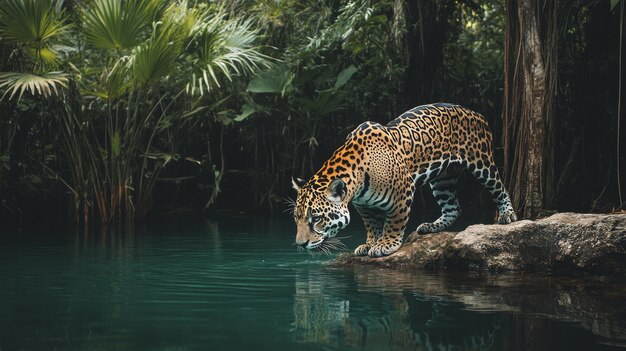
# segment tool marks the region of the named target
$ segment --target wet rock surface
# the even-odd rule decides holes
[[[411,269],[441,269],[471,271],[510,272],[534,272],[564,274],[587,274],[626,277],[626,214],[590,214],[560,213],[549,217],[535,221],[524,220],[507,225],[473,225],[460,232],[446,232],[424,235],[412,233],[407,237],[403,246],[392,255],[380,258],[358,257],[351,254],[341,254],[333,264],[340,265],[374,265],[384,267]]]

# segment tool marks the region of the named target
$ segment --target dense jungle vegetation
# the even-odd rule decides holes
[[[621,102],[624,1],[543,0],[381,0],[215,0],[3,0],[0,9],[0,221],[38,221],[111,222],[143,219],[150,214],[188,210],[209,212],[224,209],[269,212],[284,209],[284,197],[291,196],[290,177],[309,178],[354,127],[367,119],[384,123],[411,107],[438,101],[457,103],[479,111],[488,119],[496,139],[496,158],[519,212],[529,219],[553,210],[608,211],[622,208],[624,200],[619,180],[624,174],[624,131]],[[468,178],[469,193],[479,191]],[[415,201],[418,207],[429,201]]]

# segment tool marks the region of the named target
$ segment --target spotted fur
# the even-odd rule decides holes
[[[422,234],[442,231],[451,225],[461,212],[456,193],[456,183],[461,172],[467,170],[489,191],[499,210],[498,223],[511,223],[517,219],[508,194],[501,180],[492,156],[492,136],[484,117],[469,109],[456,105],[439,103],[417,107],[406,112],[385,126],[371,122],[363,123],[350,133],[344,143],[309,181],[301,185],[294,181],[294,187],[298,192],[294,213],[297,228],[296,243],[308,249],[314,249],[329,237],[333,237],[350,222],[348,204],[352,203],[364,222],[367,233],[366,242],[355,249],[355,254],[376,257],[388,255],[396,251],[402,244],[404,231],[407,224],[415,190],[428,183],[441,209],[441,216],[432,223],[423,223],[416,230]]]

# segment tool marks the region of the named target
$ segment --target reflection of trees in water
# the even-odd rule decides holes
[[[338,271],[323,270],[299,272],[296,278],[294,309],[295,326],[294,333],[296,341],[317,343],[343,349],[409,349],[413,350],[432,349],[535,349],[539,348],[576,349],[593,349],[601,342],[609,345],[617,343],[623,346],[626,339],[626,304],[623,284],[608,284],[598,281],[583,279],[519,276],[477,276],[433,275],[356,267],[350,270]],[[565,326],[566,321],[576,322],[576,326]]]
[[[118,225],[86,226],[85,227],[77,226],[73,227],[69,234],[69,240],[73,248],[76,255],[86,253],[97,256],[100,255],[113,255],[119,260],[125,260],[132,259],[134,255],[140,253],[146,238],[153,236],[155,229],[148,226],[144,223],[138,223],[136,224],[131,222]],[[195,221],[186,228],[179,225],[171,228],[171,225],[158,228],[158,231],[167,233],[168,236],[176,236],[187,231],[200,232],[211,240],[211,244],[212,254],[220,254],[223,247],[220,236],[220,231],[218,223],[204,220],[200,222]],[[124,250],[132,247],[133,250]]]
[[[493,347],[496,333],[500,327],[501,319],[493,313],[478,315],[464,309],[462,304],[412,293],[405,289],[384,291],[388,286],[369,286],[355,293],[361,287],[358,275],[354,276],[358,282],[355,290],[346,280],[334,278],[332,274],[322,271],[302,271],[297,274],[294,307],[294,337],[296,341],[319,343],[341,348],[378,350],[383,349],[401,350],[406,349],[418,350],[445,349],[488,349]],[[341,291],[352,291],[349,296]]]
[[[406,289],[419,292],[419,295],[436,296],[446,296],[447,300],[460,302],[464,308],[475,311],[495,311],[508,312],[507,326],[509,330],[505,335],[513,335],[512,329],[527,330],[526,336],[517,344],[530,346],[537,343],[530,339],[550,339],[550,332],[543,333],[548,325],[553,325],[555,320],[576,321],[584,328],[599,336],[617,339],[626,340],[626,286],[622,283],[608,283],[600,280],[526,275],[481,275],[427,274],[420,272],[377,270],[370,267],[356,267],[353,271],[360,288],[387,290]],[[584,341],[569,337],[570,342],[574,345]]]
[[[480,350],[494,348],[496,335],[501,326],[502,320],[500,315],[493,313],[478,314],[472,311],[467,310],[463,303],[450,301],[426,295],[422,295],[414,292],[405,292],[404,295],[409,306],[409,322],[412,330],[416,331],[416,343],[430,349],[434,347],[438,349],[459,349]]]
[[[205,262],[205,256],[215,257],[222,254],[223,246],[218,223],[203,220],[201,228],[195,223],[187,228],[179,226],[175,228],[163,227],[157,229],[169,235],[154,239],[154,229],[141,224],[125,226],[106,226],[83,228],[75,228],[68,239],[72,246],[75,261],[66,267],[64,274],[60,276],[64,289],[68,291],[65,302],[68,306],[63,316],[68,321],[59,332],[60,325],[46,326],[41,334],[49,336],[55,342],[48,349],[54,349],[58,344],[57,335],[65,335],[68,349],[138,349],[135,343],[147,337],[143,333],[152,337],[151,331],[146,331],[128,319],[137,309],[128,301],[139,302],[143,309],[147,303],[162,311],[167,307],[146,302],[152,299],[164,299],[176,288],[171,286],[172,280],[163,280],[160,276],[175,276],[177,281],[196,278],[197,273],[186,272],[187,267],[201,267]],[[198,243],[209,243],[207,251],[186,254],[182,265],[162,264],[163,261],[176,262],[172,258],[181,253],[161,243],[154,247],[153,240],[169,240],[179,234],[191,231],[202,233],[198,237]],[[89,316],[97,316],[102,320],[95,325]],[[97,304],[89,297],[98,295]],[[117,338],[108,338],[114,332]],[[42,282],[43,286],[55,285]],[[181,235],[180,240],[189,240]],[[160,342],[168,338],[165,334]],[[25,299],[28,303],[32,304],[31,299]],[[152,289],[143,290],[147,286]],[[54,276],[59,277],[56,271]]]
[[[304,271],[297,272],[295,287],[294,316],[295,320],[293,330],[295,341],[334,340],[337,335],[340,335],[345,322],[349,317],[350,300],[344,300],[332,295],[326,294],[324,287],[328,288],[340,282],[327,276],[321,277],[314,272]]]

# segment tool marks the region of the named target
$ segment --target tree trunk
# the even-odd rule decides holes
[[[403,110],[422,104],[431,103],[435,97],[434,90],[434,83],[437,72],[443,64],[443,47],[450,27],[449,20],[455,8],[453,1],[409,0],[406,7],[406,16],[407,29],[405,33],[407,58],[407,67],[405,76],[404,103]]]
[[[557,12],[557,0],[544,1],[538,0],[507,0],[506,5],[505,58],[505,92],[503,110],[504,123],[503,130],[503,142],[505,150],[506,181],[515,207],[526,218],[535,218],[543,209],[551,209],[554,195],[554,132],[558,35]]]

